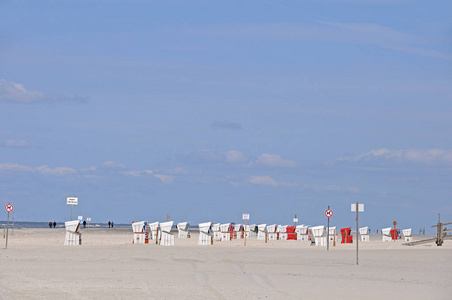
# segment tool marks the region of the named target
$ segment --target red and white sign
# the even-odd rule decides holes
[[[325,216],[329,218],[333,216],[333,211],[329,209],[328,208],[325,212]]]
[[[8,212],[14,211],[13,210],[13,205],[12,204],[8,204],[5,206],[5,210]]]

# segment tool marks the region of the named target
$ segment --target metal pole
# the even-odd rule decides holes
[[[6,242],[5,249],[7,249],[8,237],[9,221],[9,213],[8,211],[7,218],[7,222],[6,237]]]
[[[245,219],[245,224],[244,231],[245,229],[244,235],[245,233],[244,242],[244,246],[246,246],[246,237],[247,233],[246,229],[247,225],[247,219]],[[247,213],[248,212],[244,213],[247,214]]]
[[[356,206],[356,265],[358,265],[358,236],[358,207],[359,205],[357,201]]]
[[[330,219],[328,216],[328,222],[327,237],[327,251],[329,251],[329,229]],[[328,211],[330,208],[330,206],[328,206]]]

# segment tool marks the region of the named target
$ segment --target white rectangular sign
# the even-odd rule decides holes
[[[67,197],[67,205],[78,205],[78,197]]]
[[[91,218],[88,217],[87,220],[89,223],[91,220]]]
[[[79,221],[83,220],[83,216],[78,216],[78,220],[81,220]]]
[[[249,220],[249,214],[243,214],[242,217],[243,220]]]
[[[294,223],[298,222],[298,218],[294,218],[293,221]]]
[[[364,212],[364,204],[358,204],[358,212]],[[351,204],[351,210],[352,212],[356,212],[356,202],[355,204]]]

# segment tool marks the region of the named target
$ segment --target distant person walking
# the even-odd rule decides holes
[[[50,221],[49,224],[49,228],[52,228],[53,223]]]
[[[108,222],[108,226],[110,229],[111,225],[111,221]]]
[[[55,228],[57,223],[54,221],[53,224],[53,228]]]
[[[83,228],[86,228],[86,220],[84,220],[83,223]]]
[[[111,228],[115,227],[114,226],[114,222],[112,220],[111,224]]]

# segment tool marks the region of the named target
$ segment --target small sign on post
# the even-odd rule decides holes
[[[7,211],[7,223],[6,236],[6,240],[5,249],[7,249],[8,238],[9,222],[9,213],[13,211],[13,205],[9,203],[5,206],[5,210]]]
[[[67,205],[71,205],[71,222],[73,219],[73,207],[74,205],[78,205],[78,197],[67,197],[66,202]]]
[[[242,219],[245,220],[244,233],[244,246],[246,246],[246,235],[247,231],[246,230],[247,224],[247,220],[249,220],[249,214],[247,213],[243,214],[242,215]]]
[[[331,207],[329,205],[328,208],[325,212],[325,215],[328,219],[327,237],[327,252],[329,249],[329,231],[330,231],[329,229],[330,217],[334,216],[333,215],[333,211],[329,208]]]

